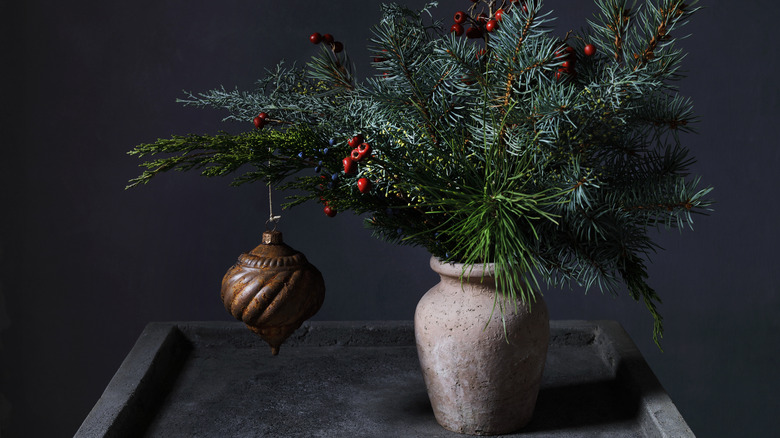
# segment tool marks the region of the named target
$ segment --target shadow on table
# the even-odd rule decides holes
[[[605,380],[555,387],[542,388],[538,397],[533,419],[522,431],[523,433],[538,432],[549,432],[568,429],[610,429],[610,425],[622,425],[638,422],[641,400],[632,394],[616,380]],[[394,402],[395,407],[399,421],[409,424],[418,423],[435,423],[434,414],[427,395],[423,390],[408,393]]]
[[[641,400],[622,387],[616,380],[604,380],[564,386],[547,388],[542,388],[538,397],[533,419],[523,432],[538,431],[549,431],[638,421]]]

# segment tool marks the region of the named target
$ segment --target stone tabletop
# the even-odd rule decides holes
[[[317,322],[306,322],[282,347],[278,356],[272,356],[267,345],[239,322],[177,322],[149,323],[75,437],[456,437],[464,436],[442,429],[434,419],[417,360],[412,322],[407,321],[375,322]],[[551,339],[543,380],[533,420],[521,433],[504,436],[539,437],[694,437],[690,429],[622,327],[614,321],[551,321]]]

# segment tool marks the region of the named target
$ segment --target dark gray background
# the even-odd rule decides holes
[[[226,179],[209,180],[194,174],[168,174],[139,189],[123,191],[126,181],[138,173],[137,160],[125,154],[133,145],[178,133],[211,133],[224,129],[235,132],[252,126],[223,125],[221,112],[184,108],[174,102],[183,90],[204,91],[221,85],[249,89],[264,70],[284,58],[305,60],[317,50],[306,39],[312,31],[331,32],[344,43],[364,76],[371,74],[364,46],[379,15],[378,1],[221,1],[149,0],[128,2],[31,0],[0,3],[3,78],[0,179],[3,226],[0,244],[0,416],[3,436],[70,436],[75,432],[148,321],[230,319],[218,299],[220,278],[238,255],[256,245],[268,214],[265,186],[228,187]],[[777,193],[779,99],[776,24],[779,18],[777,2],[710,0],[687,28],[688,74],[680,89],[696,101],[700,134],[685,137],[706,184],[715,185],[716,213],[697,220],[695,232],[660,232],[657,239],[666,250],[652,259],[651,283],[665,300],[661,309],[666,321],[665,353],[660,353],[650,340],[652,321],[642,305],[625,296],[616,299],[596,292],[548,290],[545,295],[554,319],[616,319],[625,326],[694,431],[701,437],[771,436],[778,402],[778,333]],[[284,213],[281,226],[288,244],[304,252],[324,274],[329,292],[317,320],[411,319],[417,299],[438,279],[428,269],[424,250],[391,246],[373,239],[354,215],[326,218],[317,205],[306,205]],[[589,1],[547,1],[560,17],[558,32],[580,27],[595,9]],[[438,13],[446,17],[469,2],[445,0]]]

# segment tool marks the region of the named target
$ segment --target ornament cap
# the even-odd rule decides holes
[[[265,231],[262,236],[262,243],[266,245],[278,245],[283,244],[282,233],[278,231],[272,230],[270,231]]]

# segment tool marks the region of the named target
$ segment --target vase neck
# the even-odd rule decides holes
[[[442,281],[475,284],[495,284],[495,267],[493,263],[485,264],[476,264],[470,265],[459,263],[444,262],[433,256],[430,261],[431,269],[441,276]]]

